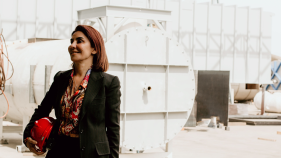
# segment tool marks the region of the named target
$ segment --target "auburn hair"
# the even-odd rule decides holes
[[[106,52],[103,38],[99,32],[94,28],[92,26],[86,25],[78,25],[72,33],[72,36],[75,32],[80,31],[89,39],[89,40],[91,44],[91,47],[95,49],[96,53],[95,55],[94,53],[93,63],[93,67],[91,68],[97,71],[106,72],[108,69],[109,65],[107,56]]]

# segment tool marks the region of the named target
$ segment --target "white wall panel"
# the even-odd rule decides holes
[[[266,38],[265,36],[260,34],[263,29],[260,15],[262,10],[258,9],[252,9],[248,7],[226,6],[219,4],[214,5],[207,3],[201,3],[192,8],[194,15],[194,20],[189,22],[194,22],[193,33],[194,51],[187,51],[191,44],[181,36],[185,23],[181,22],[178,28],[180,33],[176,34],[174,28],[173,31],[173,38],[177,38],[178,35],[181,35],[179,39],[192,60],[193,55],[194,53],[193,63],[194,69],[201,70],[226,70],[230,71],[231,82],[236,83],[254,83],[269,82],[270,78],[266,74],[270,73],[270,50],[266,48],[270,46],[271,37]],[[271,18],[269,14],[263,18],[268,20],[267,23],[271,24]],[[178,22],[174,19],[173,28]],[[265,29],[270,36],[270,29]],[[182,17],[186,17],[185,12],[182,16]],[[261,47],[265,47],[265,50]]]
[[[206,68],[206,57],[207,39],[207,35],[206,37],[208,21],[207,17],[208,13],[208,5],[204,4],[197,4],[195,10],[195,14],[194,29],[196,33],[196,36],[194,41],[195,51],[195,59],[193,65],[194,69],[199,70],[205,70]]]
[[[232,81],[236,81],[238,83],[243,83],[245,82],[246,64],[246,57],[247,47],[246,43],[247,43],[245,38],[247,37],[247,27],[248,23],[247,20],[247,8],[237,8],[236,11],[236,17],[235,30],[237,30],[237,35],[235,39],[234,61],[234,63],[233,76]]]
[[[18,12],[17,7],[17,0],[8,0],[10,1],[5,0],[1,0],[0,3],[0,11],[2,24],[3,32],[4,37],[5,35],[6,40],[15,40],[17,39],[16,35],[17,37],[17,16]]]
[[[210,5],[209,8],[209,18],[208,23],[209,33],[209,37],[208,41],[209,45],[209,52],[207,69],[214,70],[220,70],[220,59],[221,59],[220,55],[220,51],[221,43],[220,45],[221,33],[221,5]]]
[[[181,43],[185,43],[181,46],[183,46],[184,50],[187,54],[188,56],[192,57],[192,53],[193,37],[193,3],[190,1],[183,1],[182,3],[182,7],[180,19],[180,27],[178,33],[179,31],[179,41],[181,41]]]
[[[18,24],[18,39],[25,39],[29,37],[35,37],[36,16],[36,0],[27,0],[25,1],[18,1],[19,4],[18,9],[18,15],[19,19]],[[28,7],[28,11],[26,11],[27,9]]]
[[[148,0],[132,0],[132,5],[135,6],[146,8],[148,2],[146,1]]]
[[[115,1],[117,0],[111,0],[110,3],[110,5],[117,5],[126,6],[130,6],[131,4],[131,0],[121,0]]]
[[[91,7],[95,7],[99,6],[108,5],[109,3],[109,1],[114,1],[112,0],[91,0]]]
[[[265,12],[263,12],[262,15],[262,36],[261,49],[262,54],[261,63],[261,69],[260,71],[263,75],[260,76],[261,81],[263,81],[267,79],[267,76],[271,75],[271,71],[268,71],[268,69],[271,69],[271,66],[269,62],[267,61],[271,61],[271,37],[272,31],[272,17],[271,13]]]
[[[55,34],[55,38],[62,39],[68,37],[70,38],[72,30],[72,23],[73,17],[71,16],[73,12],[72,11],[72,2],[69,2],[69,0],[56,0],[55,7],[55,13],[56,21]]]
[[[259,49],[260,39],[260,31],[261,33],[260,26],[260,20],[261,10],[259,9],[252,9],[250,10],[249,19],[249,55],[248,70],[249,70],[247,74],[248,76],[248,82],[251,83],[259,82],[259,71],[258,67],[260,66],[259,60],[259,53],[260,47]]]
[[[235,19],[235,6],[225,6],[223,10],[223,31],[224,35],[223,40],[223,48],[222,59],[222,63],[221,70],[227,71],[230,70],[233,70],[233,57],[234,51],[233,53],[234,47],[234,41]],[[230,75],[230,79],[234,78],[233,77],[233,75],[232,71],[231,71]]]
[[[42,38],[54,38],[54,17],[55,12],[54,11],[54,4],[55,0],[39,0],[37,1],[38,17],[38,26],[37,37]]]
[[[179,11],[178,6],[179,8],[179,3],[175,1],[167,1],[166,11],[167,10],[171,10],[172,12],[172,38],[174,39],[178,39],[178,25],[179,15]]]
[[[0,10],[2,25],[4,29],[4,37],[9,41],[27,38],[34,38],[35,36],[41,38],[51,38],[64,39],[69,38],[71,33],[75,27],[77,19],[77,10],[80,10],[109,4],[113,5],[117,5],[145,7],[153,9],[166,9],[172,11],[172,20],[171,24],[172,34],[172,38],[181,43],[186,53],[190,58],[195,70],[230,70],[230,74],[231,82],[240,83],[250,83],[267,82],[271,79],[267,77],[270,72],[271,34],[271,14],[264,12],[260,9],[253,9],[248,7],[226,6],[222,4],[197,3],[194,5],[193,0],[180,1],[176,0],[82,0],[0,0]],[[38,27],[36,27],[36,14],[38,18]],[[94,28],[99,28],[97,23]]]

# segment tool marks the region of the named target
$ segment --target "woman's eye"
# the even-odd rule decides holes
[[[77,43],[81,43],[83,41],[79,40],[78,39]]]

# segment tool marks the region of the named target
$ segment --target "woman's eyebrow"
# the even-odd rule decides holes
[[[77,37],[76,40],[80,40],[84,38],[82,37]]]
[[[82,37],[77,37],[76,40],[80,40],[84,38]],[[73,40],[73,38],[69,39],[72,40]]]

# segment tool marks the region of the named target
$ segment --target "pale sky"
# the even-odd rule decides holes
[[[252,8],[261,8],[265,11],[273,13],[274,15],[272,19],[272,51],[271,53],[276,55],[281,56],[281,0],[219,0],[219,3],[223,3],[225,5],[237,5],[238,7],[242,7],[249,6]],[[198,3],[205,2],[209,2],[212,0],[194,0]]]

